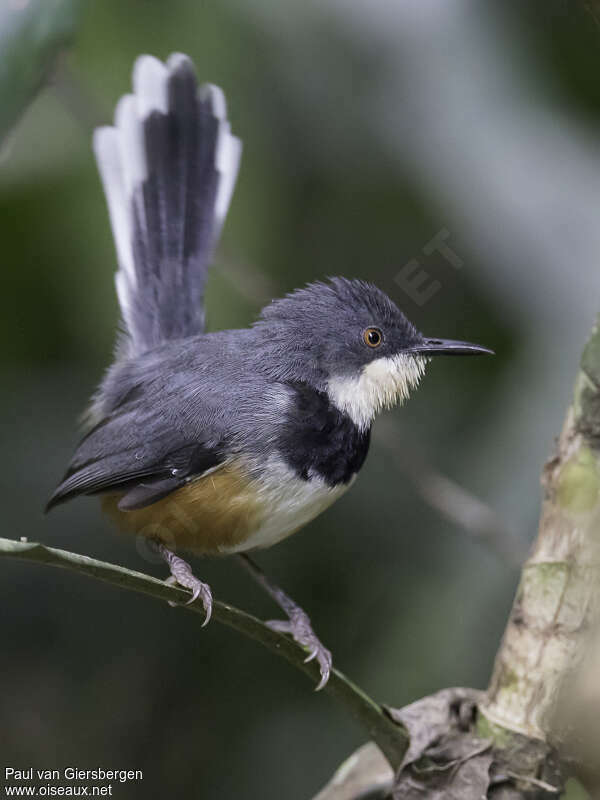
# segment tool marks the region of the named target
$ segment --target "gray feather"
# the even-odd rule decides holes
[[[139,508],[155,502],[186,482],[240,456],[256,476],[271,457],[284,458],[293,465],[300,453],[305,453],[308,466],[316,462],[312,447],[341,449],[347,444],[343,426],[336,432],[330,426],[336,414],[322,413],[322,400],[306,407],[297,401],[307,397],[325,396],[330,375],[356,374],[376,355],[364,345],[362,333],[367,325],[376,324],[386,331],[385,347],[395,353],[419,335],[402,314],[376,287],[357,281],[335,279],[327,284],[313,284],[269,305],[253,328],[202,334],[162,344],[148,352],[114,363],[97,392],[94,405],[97,424],[80,443],[65,477],[50,500],[49,508],[78,495],[114,491],[124,492],[123,509]]]
[[[185,55],[173,54],[165,65],[149,55],[138,58],[134,68],[134,94],[123,97],[117,107],[114,127],[99,128],[95,133],[94,148],[106,195],[119,263],[116,285],[125,331],[125,347],[121,350],[127,356],[139,355],[165,342],[201,333],[204,328],[204,291],[208,268],[227,210],[236,180],[241,150],[240,140],[231,135],[223,95],[217,87],[206,85],[199,89],[191,61]]]
[[[123,511],[130,511],[142,509],[164,498],[183,485],[182,481],[174,477],[168,478],[160,478],[149,481],[145,481],[136,485],[125,494],[118,504],[119,509]]]

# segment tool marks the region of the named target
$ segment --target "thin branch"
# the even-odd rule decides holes
[[[527,555],[527,548],[523,541],[517,538],[495,511],[486,503],[431,464],[424,458],[417,447],[400,438],[400,434],[391,422],[382,421],[375,430],[375,439],[392,454],[395,466],[403,472],[426,503],[459,528],[463,532],[485,545],[512,568],[520,568]]]
[[[31,542],[0,538],[0,556],[20,559],[62,568],[103,581],[127,590],[145,594],[161,600],[177,602],[181,608],[204,616],[204,608],[200,601],[185,606],[189,595],[188,591],[167,584],[152,576],[85,556]],[[344,707],[377,745],[395,769],[399,766],[408,747],[409,739],[405,728],[391,720],[382,707],[338,670],[333,669],[330,679],[324,690]],[[232,628],[263,645],[272,652],[284,658],[298,669],[308,675],[315,684],[319,681],[319,672],[314,662],[304,663],[306,652],[291,639],[270,629],[257,618],[229,605],[216,601],[213,607],[213,619]]]

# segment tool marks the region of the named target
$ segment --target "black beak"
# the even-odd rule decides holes
[[[417,344],[408,348],[408,352],[421,353],[432,356],[441,355],[475,355],[488,354],[493,355],[495,351],[480,345],[467,342],[443,339],[426,338]]]

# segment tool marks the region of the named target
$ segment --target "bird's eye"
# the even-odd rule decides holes
[[[383,337],[382,332],[378,328],[372,327],[368,327],[364,332],[363,337],[366,344],[371,348],[376,348],[382,343]]]

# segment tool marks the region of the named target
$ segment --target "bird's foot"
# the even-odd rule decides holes
[[[166,582],[173,585],[178,585],[188,589],[192,592],[192,596],[185,604],[192,604],[199,596],[203,604],[206,615],[202,627],[206,626],[211,618],[212,610],[212,594],[209,586],[201,581],[194,575],[190,565],[183,559],[168,549],[161,543],[156,543],[156,550],[168,564],[171,574]],[[173,606],[178,605],[170,600],[169,604]]]
[[[332,662],[331,652],[322,644],[314,632],[308,615],[299,606],[295,606],[287,612],[289,616],[289,620],[273,620],[266,623],[269,628],[277,632],[290,634],[297,643],[308,651],[305,664],[315,659],[319,665],[321,679],[314,691],[320,691],[327,683],[331,674]]]
[[[332,662],[332,656],[329,650],[324,647],[313,630],[310,619],[304,610],[299,606],[279,587],[273,583],[247,553],[240,553],[239,557],[240,561],[256,581],[260,584],[287,615],[289,620],[273,620],[265,623],[269,628],[277,632],[290,634],[296,642],[308,652],[305,662],[306,664],[315,658],[319,666],[321,678],[315,690],[320,691],[327,683],[331,674]]]

